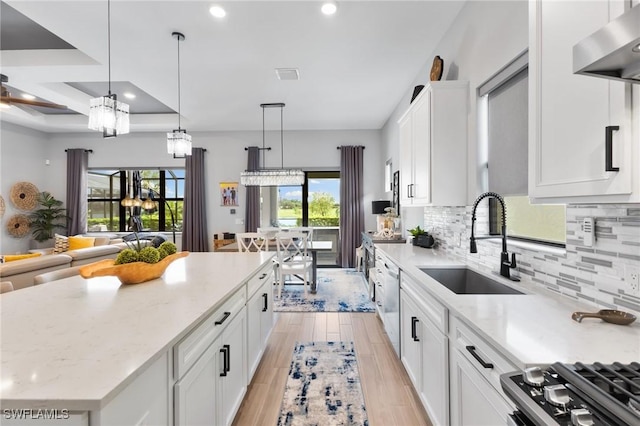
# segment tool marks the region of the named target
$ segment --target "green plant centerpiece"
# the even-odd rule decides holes
[[[178,252],[175,244],[171,242],[165,241],[157,248],[150,246],[143,246],[136,233],[136,240],[132,242],[127,242],[127,247],[120,252],[115,260],[104,260],[85,266],[80,269],[80,275],[86,278],[91,278],[101,276],[115,276],[124,284],[135,284],[159,278],[164,272],[171,262],[189,254],[187,251]]]
[[[66,229],[66,221],[68,217],[66,213],[66,209],[62,207],[63,202],[55,198],[49,192],[45,191],[39,194],[38,199],[39,208],[33,211],[29,216],[31,224],[33,239],[39,243],[43,243],[53,238],[57,229]]]
[[[412,242],[414,246],[418,246],[426,248],[430,248],[434,246],[435,240],[427,231],[423,229],[419,226],[416,226],[415,228],[407,230],[409,231],[413,237],[413,241]]]

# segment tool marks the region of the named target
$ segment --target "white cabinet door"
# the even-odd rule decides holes
[[[420,394],[422,389],[422,347],[419,336],[417,335],[418,331],[420,313],[417,307],[413,302],[410,296],[402,289],[400,298],[401,302],[401,360],[418,394]]]
[[[192,426],[217,424],[216,393],[217,377],[220,373],[217,361],[218,339],[211,345],[194,365],[175,386],[175,426]]]
[[[430,131],[431,127],[431,90],[426,90],[423,96],[414,101],[412,116],[413,164],[413,185],[410,192],[412,199],[412,204],[419,205],[426,205],[431,203],[431,149],[432,141]]]
[[[623,1],[530,1],[530,40],[529,161],[529,194],[531,198],[572,201],[596,201],[632,201],[633,161],[632,143],[638,149],[638,140],[632,141],[632,114],[630,101],[631,91],[630,85],[613,80],[573,74],[573,46],[625,11]],[[611,130],[613,163],[620,171],[605,171],[606,128],[618,125],[618,131]]]
[[[218,376],[219,386],[219,393],[218,397],[219,403],[219,414],[217,424],[230,426],[246,392],[247,380],[246,368],[247,362],[247,345],[246,341],[247,319],[246,310],[242,309],[226,327],[217,346],[218,367],[220,372]]]
[[[412,201],[410,192],[413,181],[413,159],[412,136],[412,116],[410,112],[407,112],[399,122],[399,138],[400,160],[400,165],[399,169],[400,175],[399,189],[400,193],[401,206],[410,206]]]
[[[273,312],[271,286],[271,282],[266,282],[261,287],[251,298],[247,305],[247,347],[248,373],[247,382],[249,383],[259,363],[264,350],[265,345],[273,326]]]
[[[513,410],[503,398],[476,370],[458,350],[453,349],[451,359],[451,424],[455,426],[464,426],[468,425],[481,426],[505,425],[507,417]]]
[[[426,319],[420,322],[420,326],[418,334],[422,344],[422,389],[421,396],[431,420],[434,424],[443,425],[449,425],[449,403],[448,356],[448,340],[446,336],[442,334],[430,320]]]

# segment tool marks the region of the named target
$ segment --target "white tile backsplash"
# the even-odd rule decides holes
[[[531,248],[519,247],[512,243],[508,243],[508,252],[516,253],[519,272],[523,283],[542,288],[575,300],[580,300],[600,308],[615,308],[640,313],[640,295],[631,295],[624,280],[626,264],[640,268],[640,205],[632,204],[600,205],[567,205],[566,212],[567,243],[565,251]],[[469,254],[469,242],[471,223],[471,206],[454,207],[424,207],[424,226],[437,239],[437,248],[463,258],[467,263],[485,270],[498,270],[501,248],[500,240],[477,240],[478,254]],[[594,217],[596,221],[596,240],[592,247],[583,246],[582,221],[583,217]],[[488,208],[478,207],[475,235],[484,235],[488,233]]]

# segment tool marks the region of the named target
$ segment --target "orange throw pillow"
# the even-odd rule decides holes
[[[69,236],[68,239],[69,245],[68,250],[75,250],[84,248],[93,247],[94,246],[95,238],[91,237]]]
[[[33,253],[31,254],[25,254],[9,255],[5,255],[4,257],[4,261],[7,262],[15,261],[25,259],[41,256],[41,253]]]

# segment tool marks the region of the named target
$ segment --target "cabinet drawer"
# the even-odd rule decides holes
[[[235,293],[225,302],[201,323],[189,334],[174,346],[174,377],[177,381],[186,373],[213,342],[226,326],[244,306],[246,304],[245,287]]]
[[[263,284],[271,279],[273,272],[273,262],[269,261],[253,276],[249,280],[247,284],[247,299],[251,298],[253,295]]]
[[[455,347],[494,388],[502,394],[500,382],[500,374],[521,370],[515,366],[496,350],[457,318],[452,318],[452,334],[450,338]]]
[[[415,302],[423,310],[427,317],[443,334],[447,334],[448,330],[448,309],[438,301],[423,288],[423,285],[418,283],[406,274],[401,273],[401,287]]]

